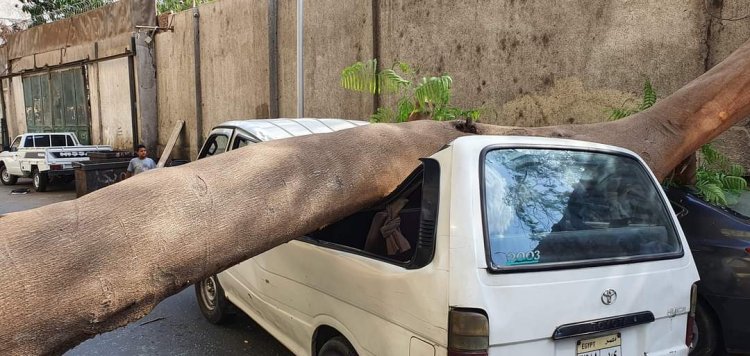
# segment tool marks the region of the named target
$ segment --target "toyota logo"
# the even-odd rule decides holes
[[[609,305],[615,302],[617,298],[617,294],[615,290],[611,289],[606,289],[602,294],[601,299],[602,303],[606,305]]]

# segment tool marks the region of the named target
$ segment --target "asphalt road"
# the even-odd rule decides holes
[[[97,355],[277,355],[293,355],[269,334],[243,313],[238,313],[227,325],[217,326],[209,323],[202,316],[196,301],[193,286],[163,301],[147,316],[122,328],[96,336],[64,354],[68,356]],[[33,192],[30,179],[20,179],[15,187],[0,185],[0,215],[34,208],[76,198],[75,187],[73,183],[60,186],[50,186],[48,192],[40,193]],[[25,194],[10,194],[14,190],[22,190],[27,188],[29,192]]]

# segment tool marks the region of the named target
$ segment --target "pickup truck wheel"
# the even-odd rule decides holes
[[[46,191],[47,186],[49,178],[48,177],[47,173],[43,173],[38,171],[38,169],[34,169],[32,174],[33,182],[33,186],[34,190],[38,192],[42,192]]]
[[[341,336],[336,336],[326,341],[321,348],[318,354],[320,356],[354,356],[358,355],[356,351],[351,344],[345,337]]]
[[[214,324],[221,324],[229,320],[231,316],[230,312],[231,304],[225,297],[224,291],[215,274],[195,284],[195,290],[198,303],[202,314],[208,321]]]
[[[18,177],[11,175],[8,171],[4,165],[0,165],[0,183],[1,181],[3,185],[12,185],[16,184]]]

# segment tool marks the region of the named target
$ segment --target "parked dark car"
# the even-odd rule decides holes
[[[710,355],[719,354],[725,351],[746,353],[750,351],[750,192],[744,192],[738,203],[723,208],[707,203],[688,188],[669,188],[667,192],[689,244],[701,279],[698,285],[698,293],[699,297],[696,312],[696,322],[697,332],[696,347],[690,355]]]

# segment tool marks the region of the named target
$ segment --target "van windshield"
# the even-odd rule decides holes
[[[486,153],[484,160],[484,186],[483,205],[489,264],[494,270],[548,268],[597,264],[619,263],[682,256],[682,248],[659,190],[639,162],[633,158],[612,154],[578,151],[546,149],[496,149]]]

